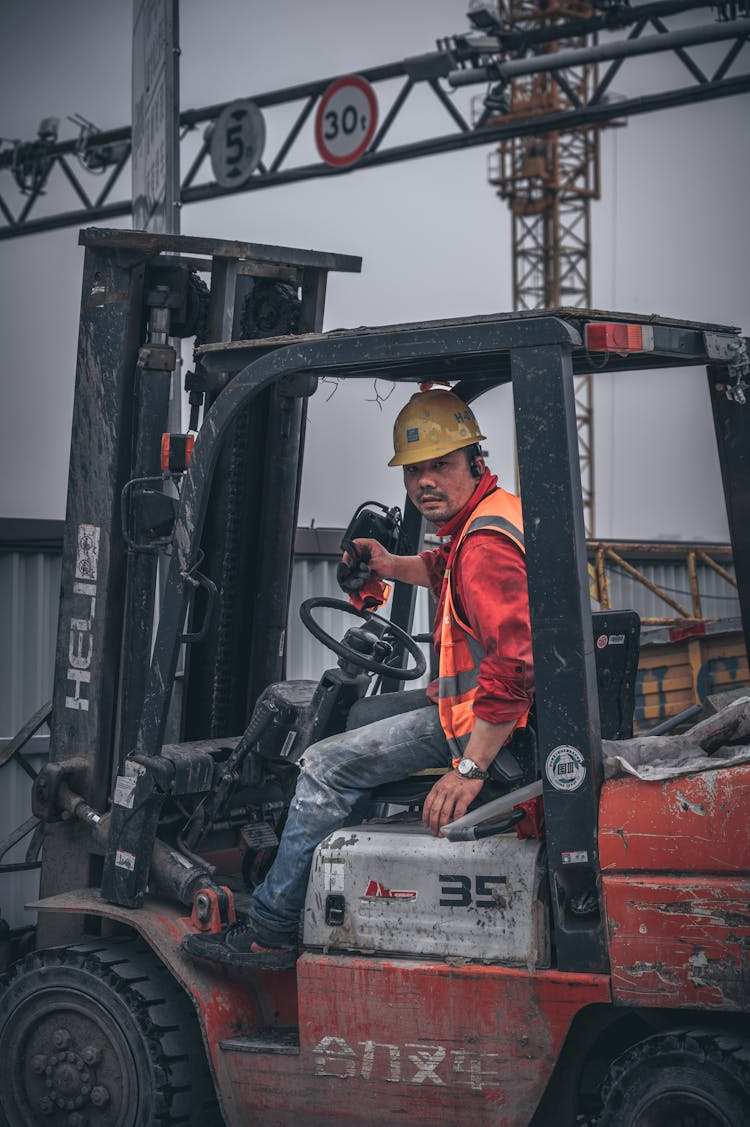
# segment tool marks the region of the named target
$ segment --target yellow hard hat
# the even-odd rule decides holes
[[[388,466],[400,466],[425,461],[474,444],[485,438],[470,407],[450,390],[433,389],[414,394],[397,416],[394,426],[394,456],[388,461]]]

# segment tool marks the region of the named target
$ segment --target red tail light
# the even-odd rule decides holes
[[[651,326],[616,322],[612,323],[593,322],[585,324],[585,344],[588,351],[612,352],[623,355],[633,352],[652,351],[654,347],[653,330]]]
[[[166,473],[181,473],[186,471],[189,465],[195,440],[194,434],[174,434],[166,433],[162,435],[161,448],[161,468]]]

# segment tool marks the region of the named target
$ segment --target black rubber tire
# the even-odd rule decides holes
[[[30,954],[13,968],[0,993],[0,1088],[6,1127],[69,1127],[77,1122],[92,1127],[219,1127],[222,1123],[195,1013],[182,988],[145,943],[136,939],[112,939]]]
[[[654,1035],[634,1046],[612,1063],[603,1086],[603,1109],[595,1127],[746,1127],[750,1122],[750,1043],[727,1032],[697,1029],[689,1029]]]

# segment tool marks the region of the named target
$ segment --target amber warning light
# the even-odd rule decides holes
[[[181,473],[186,471],[189,465],[195,439],[194,434],[163,433],[161,443],[161,468],[166,473]]]
[[[585,343],[588,351],[612,352],[623,355],[633,352],[652,351],[654,347],[653,327],[647,325],[620,323],[605,323],[595,322],[585,324]]]

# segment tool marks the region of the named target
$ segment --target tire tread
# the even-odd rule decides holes
[[[13,993],[14,985],[30,972],[46,976],[52,968],[66,967],[87,972],[112,989],[125,1004],[144,1037],[157,1086],[154,1127],[219,1127],[223,1124],[194,1009],[183,989],[146,943],[140,939],[117,938],[110,940],[84,943],[30,954],[10,970],[4,990]]]

